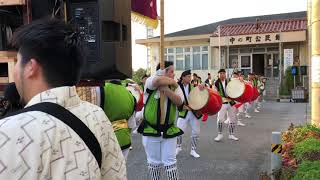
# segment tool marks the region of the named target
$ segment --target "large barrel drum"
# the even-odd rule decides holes
[[[194,88],[190,93],[188,99],[189,107],[194,110],[197,111],[201,114],[206,114],[213,115],[219,112],[222,106],[222,99],[218,92],[212,89],[206,88],[203,90],[202,91],[198,88]]]

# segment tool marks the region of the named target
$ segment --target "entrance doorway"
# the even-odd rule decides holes
[[[265,54],[254,54],[252,55],[253,59],[253,63],[252,61],[253,67],[253,72],[258,75],[264,76],[265,72],[264,73],[265,67],[265,63],[264,58],[265,60]]]

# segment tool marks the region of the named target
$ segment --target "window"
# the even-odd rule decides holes
[[[225,61],[226,63],[225,56],[225,50],[223,49],[221,49],[221,55],[220,59],[221,59],[220,65],[221,67],[225,67]]]
[[[202,54],[202,70],[208,70],[208,54]]]
[[[193,70],[201,70],[201,58],[200,54],[193,54]]]
[[[265,52],[265,48],[255,48],[254,47],[253,52]]]
[[[168,53],[174,53],[174,49],[172,48],[168,48]]]
[[[250,61],[250,56],[241,56],[241,68],[245,68],[249,67],[250,68],[251,67],[250,64],[251,66]]]
[[[174,55],[168,55],[168,61],[170,61],[174,62]]]
[[[165,52],[165,59],[169,61],[173,61],[175,64],[175,69],[179,71],[186,70],[208,70],[209,66],[208,46],[196,46],[192,47],[177,47],[167,48]]]
[[[266,51],[271,52],[278,52],[279,50],[279,48],[277,47],[271,47],[266,49],[268,50]]]
[[[182,55],[176,55],[176,69],[179,70],[184,70],[184,67],[183,65],[184,61],[183,63],[184,59],[184,56]]]
[[[229,50],[229,54],[236,54],[237,56],[238,52],[238,49],[236,48],[230,48]]]
[[[186,54],[185,57],[185,70],[191,70],[191,58],[190,54]]]
[[[238,68],[238,55],[230,55],[229,58],[229,67],[227,68]]]
[[[176,53],[178,54],[179,53],[183,53],[183,48],[179,47],[180,48],[176,48]]]
[[[194,47],[192,48],[194,53],[196,52],[200,52],[200,47]]]
[[[240,53],[251,53],[251,49],[249,48],[242,48],[244,49],[240,49]]]
[[[203,46],[202,49],[203,52],[207,52],[208,50],[208,46]]]

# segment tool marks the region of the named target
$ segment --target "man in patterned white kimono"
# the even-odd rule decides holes
[[[127,179],[125,161],[109,120],[102,109],[85,101],[81,101],[74,86],[80,80],[80,72],[83,62],[82,50],[79,36],[70,26],[59,20],[52,19],[36,21],[25,26],[14,34],[12,42],[14,46],[18,48],[17,62],[14,68],[14,79],[19,93],[26,107],[45,102],[55,103],[67,109],[86,125],[96,138],[101,149],[101,165],[100,169],[94,154],[76,132],[66,124],[52,115],[39,111],[29,111],[5,118],[0,121],[0,179],[7,180],[34,180],[38,179],[67,180],[82,180],[86,179],[101,180],[110,180]]]

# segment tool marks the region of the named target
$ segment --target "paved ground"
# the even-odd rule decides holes
[[[200,159],[195,159],[189,156],[190,148],[188,133],[184,136],[183,151],[177,156],[180,175],[180,179],[189,180],[257,180],[259,171],[267,171],[270,167],[270,155],[271,131],[279,131],[288,127],[290,123],[299,124],[305,123],[306,115],[306,104],[298,103],[285,103],[267,102],[260,113],[254,113],[252,119],[246,119],[242,121],[248,125],[245,127],[239,127],[237,130],[237,136],[241,139],[236,143],[225,138],[222,142],[214,142],[213,139],[217,134],[215,116],[211,117],[206,123],[201,123],[201,133],[199,149]],[[146,165],[146,158],[142,144],[140,135],[134,135],[133,142],[133,150],[130,152],[128,162],[128,180],[148,180],[148,175]],[[225,126],[225,137],[227,136],[227,130]]]

